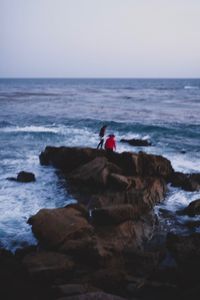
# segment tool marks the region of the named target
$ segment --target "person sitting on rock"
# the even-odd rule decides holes
[[[103,148],[104,138],[105,132],[107,127],[105,124],[100,130],[99,134],[100,140],[99,145],[98,143],[97,149],[100,149],[98,148],[102,149]]]
[[[105,143],[105,150],[108,152],[114,152],[112,151],[116,150],[116,145],[115,136],[114,134],[110,134],[107,139]]]

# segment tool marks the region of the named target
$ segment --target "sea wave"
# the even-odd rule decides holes
[[[7,121],[2,120],[4,121],[0,121],[0,128],[9,127],[13,126],[14,124],[11,123]]]
[[[10,133],[15,132],[38,133],[59,133],[59,128],[40,126],[36,126],[32,125],[28,126],[21,126],[23,127],[17,126],[13,126],[15,127],[9,125],[9,126],[4,127],[0,129],[1,132],[6,132]]]
[[[199,89],[199,87],[197,86],[188,85],[184,86],[184,89]]]

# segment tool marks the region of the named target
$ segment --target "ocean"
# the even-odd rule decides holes
[[[28,218],[42,208],[51,208],[64,206],[76,200],[67,191],[64,180],[53,167],[41,166],[39,162],[39,154],[47,145],[58,146],[81,146],[96,147],[98,143],[98,133],[101,126],[107,124],[107,134],[114,133],[117,141],[117,151],[143,151],[158,155],[162,155],[169,159],[176,171],[195,173],[200,171],[200,79],[0,79],[0,220],[0,246],[15,251],[17,248],[37,243],[27,222]],[[183,208],[193,200],[200,198],[200,192],[186,192],[178,188],[173,188],[169,185],[166,200],[154,209],[163,225],[163,230],[168,231],[187,233],[187,229],[183,224],[189,220],[199,220],[199,216],[195,218],[176,216],[176,210]],[[25,184],[7,180],[8,177],[16,176],[22,170],[33,172],[36,177],[36,183]],[[121,138],[132,138],[149,139],[152,143],[152,147],[133,147],[119,142]],[[165,218],[161,212],[166,210],[171,217]],[[200,230],[197,226],[196,231]]]

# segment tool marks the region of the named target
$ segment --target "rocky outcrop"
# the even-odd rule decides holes
[[[193,217],[191,216],[199,215],[200,213],[200,199],[196,199],[198,200],[195,200],[191,202],[190,203],[187,207],[180,211],[178,211],[178,214],[183,215],[187,215]]]
[[[40,160],[41,164],[46,165],[51,164],[60,169],[66,174],[87,163],[93,160],[98,157],[104,157],[108,159],[108,161],[114,164],[122,170],[122,174],[128,176],[128,175],[132,176],[136,175],[147,176],[155,176],[162,177],[167,179],[172,175],[173,171],[170,161],[165,158],[161,156],[154,155],[150,155],[143,152],[135,153],[128,152],[118,153],[114,152],[110,154],[103,150],[99,150],[90,148],[64,147],[53,147],[47,146],[45,151],[40,154]]]
[[[127,143],[132,146],[151,146],[151,142],[147,140],[135,139],[121,139],[120,142],[125,143]]]
[[[195,191],[200,190],[200,174],[186,174],[179,172],[175,172],[171,174],[170,181],[172,185],[172,186],[176,187],[180,187],[185,190],[188,191]]]
[[[143,240],[149,238],[152,233],[153,223],[154,221],[152,217],[135,218],[132,206],[126,206],[104,209],[104,213],[100,214],[96,213],[96,210],[93,211],[91,220],[88,220],[84,210],[82,213],[82,207],[78,205],[70,205],[64,208],[50,209],[41,209],[36,215],[31,217],[28,222],[32,225],[32,230],[42,246],[46,249],[66,254],[85,259],[95,260],[97,264],[100,264],[107,259],[109,260],[112,255],[117,255],[127,247],[138,248],[142,247]],[[51,263],[51,253],[49,254],[46,261]],[[34,255],[30,260],[37,259],[38,255]],[[43,255],[38,253],[39,257]],[[108,221],[110,215],[110,222]]]
[[[40,154],[40,163],[46,166],[50,164],[61,170],[67,182],[67,187],[78,203],[61,208],[49,209],[43,209],[29,219],[29,223],[35,236],[39,242],[39,248],[31,253],[23,253],[22,262],[28,275],[45,281],[53,285],[52,299],[116,299],[120,297],[127,299],[167,299],[184,295],[179,288],[183,285],[185,272],[193,272],[184,261],[193,262],[192,255],[199,261],[199,254],[195,247],[199,247],[199,237],[168,237],[166,249],[163,240],[157,243],[151,239],[157,224],[157,219],[152,210],[155,204],[163,200],[169,183],[189,189],[197,189],[200,182],[198,174],[186,175],[174,171],[169,160],[161,156],[147,154],[143,152],[135,153],[128,152],[118,153],[109,153],[105,151],[88,148],[52,147],[46,147],[45,151]],[[173,265],[165,262],[171,257],[176,261]],[[180,254],[185,243],[187,245],[184,254]],[[191,282],[188,276],[185,277]]]
[[[80,251],[89,248],[92,243],[93,233],[93,227],[88,223],[87,218],[87,214],[83,207],[79,205],[71,205],[64,208],[50,209],[43,209],[29,219],[28,223],[32,225],[32,230],[37,239],[39,240],[42,245],[49,249],[55,249],[59,251],[63,249],[70,252],[75,251]]]

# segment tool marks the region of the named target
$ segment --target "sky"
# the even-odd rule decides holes
[[[161,78],[181,78],[187,77],[200,78],[200,0],[0,0],[0,77],[96,77]]]

